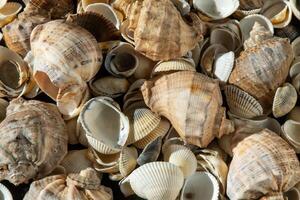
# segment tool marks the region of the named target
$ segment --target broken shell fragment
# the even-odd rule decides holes
[[[137,160],[137,162],[140,166],[145,164],[148,163],[153,162],[157,160],[160,154],[162,145],[162,136],[158,137],[147,145],[143,150],[142,152],[139,156]]]

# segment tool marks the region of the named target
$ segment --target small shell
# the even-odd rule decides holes
[[[181,194],[180,200],[197,200],[201,199],[210,200],[218,200],[219,194],[219,186],[217,181],[215,177],[211,174],[207,172],[196,172],[191,176],[187,178],[183,187]]]
[[[16,18],[17,14],[21,11],[22,7],[22,5],[18,3],[14,2],[7,2],[0,10],[0,28],[1,28],[7,24],[11,22]]]
[[[0,98],[0,122],[4,120],[6,116],[6,108],[7,108],[9,104],[8,101],[7,101],[4,99]]]
[[[233,85],[226,85],[225,88],[225,94],[228,106],[229,106],[230,112],[244,118],[251,118],[263,115],[263,109],[259,102],[253,97],[244,91]]]
[[[295,17],[299,20],[300,20],[300,9],[298,0],[290,0],[290,4],[291,4],[292,11]]]
[[[295,58],[297,59],[297,57],[300,57],[300,37],[297,38],[291,43],[293,50]]]
[[[215,60],[214,65],[214,74],[217,78],[223,82],[227,82],[232,71],[234,66],[234,61],[235,59],[234,52],[230,51],[230,52],[225,53],[221,55]]]
[[[120,154],[119,163],[119,170],[122,176],[125,177],[129,175],[135,168],[137,163],[138,153],[135,147],[124,147],[121,152]]]
[[[0,184],[0,195],[1,199],[6,200],[13,200],[13,198],[11,193],[7,187],[1,183]]]
[[[140,166],[145,164],[148,163],[153,162],[157,160],[161,151],[162,143],[162,137],[160,136],[158,137],[147,145],[143,150],[142,152],[139,156],[137,160],[137,162]]]
[[[281,117],[285,115],[291,111],[295,106],[297,102],[297,99],[298,95],[296,89],[290,83],[286,83],[281,87],[277,88],[276,92],[274,97],[273,104],[272,108],[273,114],[276,118]]]
[[[288,114],[287,117],[289,120],[293,120],[299,122],[300,124],[300,107],[298,106],[294,107]]]
[[[180,168],[173,164],[166,162],[151,162],[140,167],[133,171],[124,181],[126,182],[130,182],[130,185],[133,190],[139,197],[147,199],[156,199],[173,200],[177,197],[184,182],[184,178],[183,174],[180,169]]]
[[[300,122],[295,121],[291,120],[287,120],[283,125],[282,127],[283,133],[282,137],[295,149],[296,153],[300,153],[300,139],[299,134],[300,126]]]
[[[294,60],[291,66],[289,73],[290,78],[293,78],[300,73],[300,56],[298,60]]]

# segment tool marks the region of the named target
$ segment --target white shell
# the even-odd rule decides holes
[[[292,11],[295,17],[299,20],[300,20],[300,12],[299,1],[297,0],[290,0],[290,4],[291,4]]]
[[[0,0],[0,9],[4,7],[6,5],[7,1],[8,0]]]
[[[138,153],[135,147],[124,147],[121,152],[120,154],[119,163],[119,170],[122,176],[125,177],[129,175],[135,168],[137,163]]]
[[[11,192],[7,189],[9,188],[6,188],[1,182],[0,184],[0,199],[7,200],[13,200],[13,199]]]
[[[234,66],[235,56],[234,57],[234,52],[230,51],[231,52],[225,53],[217,58],[214,63],[214,74],[217,78],[223,82],[227,82],[232,71]]]
[[[296,153],[300,153],[300,137],[299,133],[300,127],[300,123],[296,121],[291,120],[287,120],[282,126],[283,133],[282,137],[295,149]]]

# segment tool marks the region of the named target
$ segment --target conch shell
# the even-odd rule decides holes
[[[2,159],[0,163],[1,169],[0,179],[3,180],[5,179],[16,185],[26,182],[33,178],[42,178],[50,173],[57,166],[67,153],[67,132],[65,124],[55,105],[38,101],[26,101],[21,98],[11,101],[7,109],[7,115],[0,125],[1,147],[0,154]]]
[[[234,128],[232,123],[225,116],[225,110],[222,106],[221,108],[222,102],[221,94],[218,82],[199,73],[188,71],[182,71],[162,76],[159,78],[151,80],[145,82],[141,88],[145,102],[152,111],[169,119],[171,123],[181,137],[186,139],[188,143],[196,145],[200,147],[205,147],[216,137],[220,137],[225,134],[232,132]]]
[[[233,159],[230,165],[227,180],[227,194],[231,200],[244,199],[283,199],[283,192],[287,191],[300,181],[300,164],[294,150],[280,137],[267,129],[265,129],[259,133],[250,136],[241,141],[233,151],[234,154]]]

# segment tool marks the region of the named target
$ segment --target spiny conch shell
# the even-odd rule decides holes
[[[91,4],[100,3],[104,3],[108,4],[109,2],[109,0],[81,0],[82,4],[83,10],[86,10],[87,6],[89,6]]]
[[[242,199],[258,199],[264,196],[268,199],[272,199],[271,197],[278,197],[273,199],[283,199],[283,192],[287,191],[300,181],[300,168],[299,161],[294,151],[282,138],[271,131],[265,129],[257,134],[249,136],[242,141],[233,150],[234,155],[229,168],[227,179],[227,194],[229,198],[233,200]]]
[[[298,106],[296,106],[288,113],[287,118],[288,119],[296,121],[300,123],[300,107]]]
[[[277,88],[274,98],[273,103],[272,110],[273,114],[276,118],[281,117],[285,115],[291,111],[295,106],[297,102],[298,95],[296,89],[290,83],[286,83],[281,87]]]
[[[157,160],[161,151],[162,143],[162,138],[163,137],[159,136],[145,147],[142,152],[139,156],[137,160],[137,162],[140,166],[145,164],[148,163],[153,162]]]
[[[121,23],[118,17],[116,12],[114,10],[109,4],[101,3],[95,3],[87,6],[86,11],[89,12],[94,12],[102,15],[112,23],[118,30],[120,27],[120,25]]]
[[[129,123],[128,119],[120,110],[112,99],[108,97],[97,97],[90,100],[84,105],[79,117],[79,121],[85,133],[89,143],[94,149],[103,154],[111,154],[120,152],[126,141],[128,136],[129,130]]]
[[[4,99],[0,98],[0,122],[4,120],[6,116],[6,108],[8,107],[9,103],[9,102]]]
[[[96,171],[91,168],[87,168],[79,173],[71,173],[67,175],[60,175],[50,176],[32,183],[29,190],[25,195],[24,200],[41,199],[57,200],[70,199],[75,199],[108,200],[113,200],[113,194],[111,189],[100,185],[100,179]]]
[[[131,187],[135,194],[142,198],[149,199],[158,199],[171,200],[175,200],[179,193],[183,185],[184,181],[184,177],[179,167],[171,163],[165,162],[152,162],[141,166],[133,171],[122,183],[128,183],[129,181]]]
[[[263,115],[263,109],[259,102],[253,97],[246,92],[233,85],[226,85],[225,88],[225,94],[227,103],[229,107],[230,112],[238,116],[245,118],[251,118]]]
[[[234,66],[234,61],[235,59],[234,52],[230,51],[221,55],[217,58],[216,59],[214,63],[214,74],[219,80],[223,82],[227,82],[232,71]]]
[[[292,43],[292,46],[295,57],[295,58],[300,57],[300,52],[299,54],[300,50],[300,37],[296,38]]]
[[[239,6],[239,1],[237,0],[229,0],[223,1],[215,0],[207,1],[197,0],[193,0],[193,4],[194,8],[200,11],[205,15],[212,20],[218,20],[223,19],[229,16],[235,12]]]
[[[202,34],[204,31],[204,27],[197,16],[190,14],[190,17],[192,21],[192,26],[188,25],[182,18],[179,12],[170,0],[144,0],[142,6],[136,27],[134,30],[135,49],[154,61],[163,60],[168,60],[178,58],[186,54],[188,51],[193,49],[199,41],[203,38]],[[169,24],[170,26],[164,28],[164,24]],[[150,20],[155,16],[156,16],[155,20]],[[180,30],[176,32],[172,30]],[[163,47],[164,51],[160,51]]]
[[[125,177],[129,175],[135,168],[137,163],[138,153],[136,148],[134,147],[124,147],[121,152],[120,154],[119,163],[119,170],[122,176]]]
[[[4,199],[2,200],[13,200],[12,194],[11,193],[7,187],[4,187],[6,186],[0,183],[0,197]]]
[[[141,88],[145,102],[152,111],[167,118],[182,138],[186,138],[187,142],[201,147],[205,147],[216,137],[220,138],[223,135],[233,132],[234,128],[232,122],[226,119],[225,114],[225,110],[222,106],[222,98],[218,82],[199,73],[187,71],[182,71],[163,76],[153,80],[146,81]],[[192,110],[196,110],[199,112],[192,112]]]
[[[228,168],[226,164],[216,151],[208,149],[204,149],[202,150],[201,150],[196,153],[197,163],[197,171],[206,171],[214,175],[220,184],[220,193],[225,196],[226,190],[226,185],[228,170]]]
[[[189,4],[186,0],[172,0],[173,3],[177,8],[180,12],[182,16],[187,15],[190,11],[191,8]]]
[[[235,62],[235,67],[232,72],[229,79],[229,83],[234,85],[238,87],[251,95],[261,104],[264,109],[264,113],[268,113],[271,109],[271,106],[274,95],[277,88],[284,83],[288,75],[289,69],[294,57],[293,54],[292,48],[288,40],[289,39],[284,39],[275,37],[261,42],[257,45],[253,47],[248,48],[242,52]]]
[[[1,28],[15,19],[17,15],[21,10],[22,9],[22,5],[18,3],[14,2],[9,2],[5,4],[5,6],[0,9],[0,28]]]
[[[181,192],[181,195],[180,200],[197,200],[201,199],[210,200],[218,200],[219,198],[219,186],[217,181],[215,177],[211,174],[207,172],[196,172],[191,176],[186,179],[185,183]]]
[[[89,96],[88,89],[86,82],[92,79],[98,71],[102,62],[102,57],[101,50],[97,45],[96,39],[86,30],[78,26],[69,24],[59,20],[55,20],[42,25],[38,25],[33,31],[31,35],[31,47],[32,57],[34,64],[34,78],[41,89],[44,92],[53,99],[56,100],[58,108],[67,120],[78,115],[83,105],[88,99]],[[55,43],[52,41],[60,41]]]
[[[77,150],[69,151],[60,164],[65,169],[66,173],[78,173],[82,170],[89,168],[93,166],[92,162],[88,159],[88,150],[86,149],[82,149],[84,150]]]
[[[300,126],[300,122],[292,120],[287,120],[282,126],[282,130],[283,132],[282,137],[295,149],[296,153],[300,153],[300,139],[299,134]]]
[[[7,110],[7,117],[0,123],[1,131],[1,149],[0,153],[2,158],[0,163],[1,169],[1,174],[0,179],[3,180],[5,179],[16,185],[26,182],[33,178],[42,178],[50,173],[60,162],[67,153],[67,132],[65,124],[55,105],[38,101],[26,101],[21,98],[11,100]]]
[[[35,82],[31,76],[31,69],[23,59],[16,53],[4,47],[0,46],[0,86],[1,90],[0,93],[0,97],[6,97],[11,98],[20,96],[24,95],[30,97],[32,92],[36,86]]]
[[[292,11],[295,17],[299,20],[300,20],[300,10],[299,1],[297,0],[290,0],[290,4],[292,9]]]

